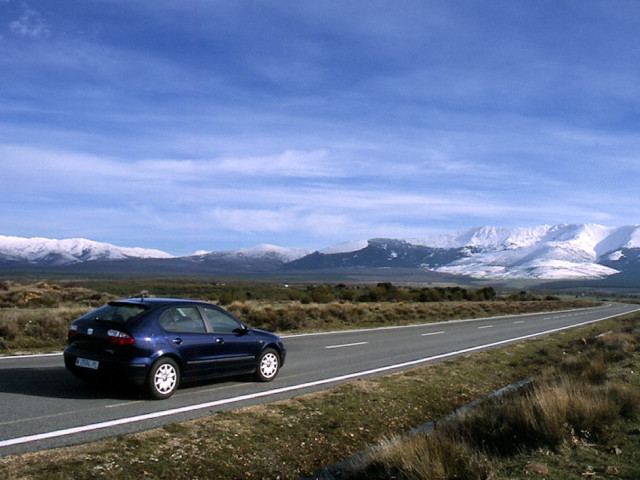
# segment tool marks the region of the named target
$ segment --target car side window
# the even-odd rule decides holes
[[[167,331],[173,332],[177,332],[177,326],[174,320],[172,310],[163,313],[159,320],[159,324],[161,328]]]
[[[194,333],[206,333],[206,329],[202,318],[197,308],[195,307],[177,307],[169,310],[162,315],[159,321],[160,326],[165,330],[173,332]]]
[[[204,307],[203,309],[209,321],[214,333],[225,333],[229,334],[234,333],[238,333],[243,326],[234,318],[220,310]]]

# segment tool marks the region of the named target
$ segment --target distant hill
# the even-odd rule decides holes
[[[595,224],[539,226],[531,228],[483,227],[421,239],[389,239],[351,240],[313,252],[304,249],[262,245],[251,248],[230,251],[198,252],[194,255],[175,257],[165,252],[141,248],[127,248],[81,239],[57,240],[0,236],[0,270],[36,269],[50,271],[82,272],[194,274],[249,274],[315,272],[373,271],[383,269],[405,272],[418,271],[430,278],[473,278],[491,280],[529,279],[540,280],[585,280],[640,285],[640,226],[607,227]]]

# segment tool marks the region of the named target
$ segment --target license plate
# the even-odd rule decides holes
[[[87,368],[95,370],[97,370],[99,366],[99,362],[97,361],[87,359],[78,357],[76,360],[75,365],[80,367]]]

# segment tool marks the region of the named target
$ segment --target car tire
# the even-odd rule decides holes
[[[151,368],[147,381],[147,387],[151,396],[156,399],[165,399],[170,397],[178,387],[180,382],[180,369],[177,363],[172,358],[164,357],[155,361]]]
[[[258,381],[265,382],[272,381],[278,374],[280,366],[280,358],[275,349],[267,348],[261,352],[257,360],[255,376]]]

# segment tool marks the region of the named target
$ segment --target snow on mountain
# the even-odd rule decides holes
[[[628,241],[625,245],[626,248],[640,248],[640,227],[635,227],[633,231],[628,235]]]
[[[415,245],[420,245],[434,248],[449,249],[468,247],[485,248],[514,248],[525,247],[536,243],[550,231],[554,227],[546,225],[532,228],[488,227],[479,227],[457,232],[429,237],[424,239],[411,239],[406,241]]]
[[[261,244],[253,247],[241,249],[231,252],[238,256],[257,257],[267,257],[280,260],[285,263],[293,261],[308,255],[311,251],[307,249],[283,247],[267,244]]]
[[[35,264],[40,263],[52,265],[61,265],[85,262],[95,260],[115,260],[129,258],[173,258],[170,254],[159,250],[136,248],[119,247],[105,243],[101,243],[79,238],[61,240],[42,238],[25,238],[0,235],[0,257],[6,260]]]
[[[190,255],[196,257],[201,256],[224,257],[266,258],[286,263],[299,259],[311,253],[311,250],[296,248],[282,247],[269,244],[261,244],[253,247],[224,251],[215,251],[199,250]]]
[[[608,260],[617,261],[624,257],[622,250],[625,249],[635,249],[640,248],[640,228],[636,226],[624,226],[616,229],[604,240],[597,246],[598,256],[600,257],[604,257]]]
[[[340,243],[334,245],[319,251],[319,253],[324,254],[331,254],[348,253],[358,251],[363,249],[367,247],[370,241],[367,240],[353,240]]]
[[[519,228],[505,228],[483,227],[420,241],[422,245],[428,245],[438,248],[467,247],[468,256],[436,269],[438,272],[484,278],[601,278],[617,273],[617,270],[597,263],[604,258],[611,260],[619,259],[619,251],[623,248],[637,248],[640,244],[640,226],[608,227],[595,224],[573,225],[540,226],[531,229]]]

